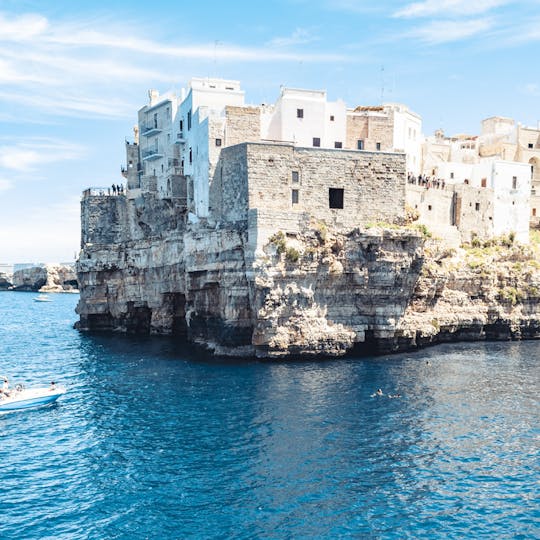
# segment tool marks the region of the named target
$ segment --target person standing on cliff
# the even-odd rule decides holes
[[[114,184],[113,183],[112,188],[113,195],[116,195],[116,185]]]

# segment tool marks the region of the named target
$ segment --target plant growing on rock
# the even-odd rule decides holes
[[[300,258],[300,254],[298,250],[292,247],[287,247],[285,253],[285,257],[288,262],[294,263],[298,262],[299,258]]]
[[[273,244],[276,248],[277,253],[280,254],[286,251],[287,248],[286,243],[286,238],[284,233],[281,230],[276,233],[270,237],[269,242],[269,243]]]

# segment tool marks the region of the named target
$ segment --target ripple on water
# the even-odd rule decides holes
[[[3,293],[0,315],[0,370],[27,384],[42,384],[54,379],[67,385],[70,391],[55,406],[0,417],[0,538],[245,538],[268,537],[313,538],[529,538],[538,537],[538,342],[447,345],[411,355],[329,362],[205,362],[170,340],[81,335],[72,328],[76,295],[57,295],[51,303],[36,307],[31,295]],[[399,399],[369,397],[379,387],[387,393],[402,395]]]

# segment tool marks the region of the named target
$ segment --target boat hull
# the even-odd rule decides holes
[[[47,405],[55,402],[66,391],[50,391],[48,388],[40,391],[23,391],[12,397],[0,401],[0,413],[28,409]]]

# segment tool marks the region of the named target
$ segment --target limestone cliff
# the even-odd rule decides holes
[[[209,221],[189,224],[181,205],[146,195],[130,200],[123,197],[96,197],[83,201],[83,246],[77,266],[81,295],[78,309],[80,330],[99,329],[160,334],[177,334],[220,355],[280,358],[286,356],[340,356],[348,353],[399,351],[448,340],[536,338],[540,336],[540,268],[535,250],[513,245],[452,250],[414,227],[365,227],[346,231],[304,218],[301,228],[288,227],[287,232],[280,231],[280,222],[272,225],[274,233],[266,236],[249,221],[230,224]]]
[[[11,289],[17,291],[61,292],[72,291],[77,291],[77,280],[75,270],[70,266],[55,264],[47,264],[47,265],[25,268],[14,272],[13,276]]]

